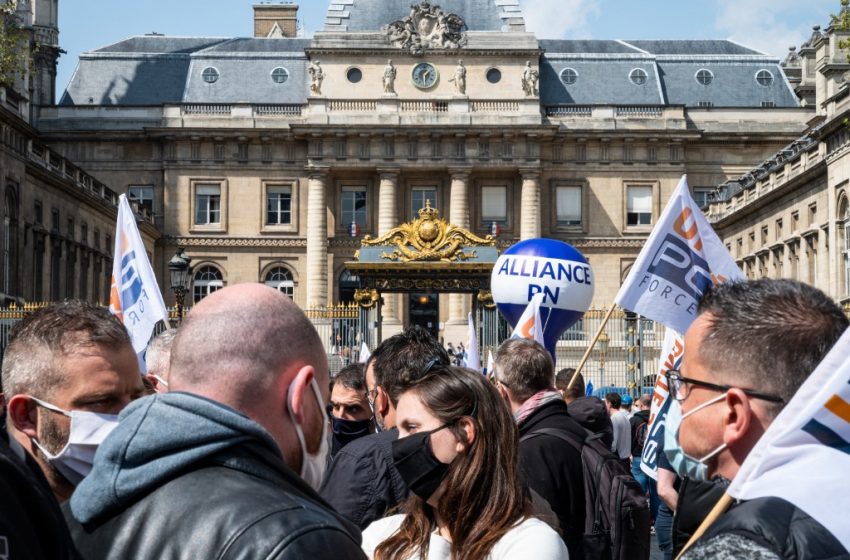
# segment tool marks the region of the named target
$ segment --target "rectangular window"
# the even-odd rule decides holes
[[[481,190],[481,210],[482,222],[486,225],[495,222],[504,225],[507,221],[507,188],[504,186],[484,186]]]
[[[411,193],[411,218],[417,218],[419,210],[425,207],[427,201],[429,201],[432,207],[436,207],[436,188],[414,188]]]
[[[365,187],[343,187],[341,195],[341,227],[348,227],[351,223],[356,223],[361,226],[366,226],[367,208],[367,192]]]
[[[627,186],[627,226],[636,226],[651,225],[652,221],[652,186]]]
[[[783,238],[783,219],[778,219],[780,220],[776,220],[776,224],[775,229],[776,240],[782,240]]]
[[[35,219],[35,223],[39,224],[43,224],[43,207],[41,201],[35,201],[34,205]]]
[[[153,207],[153,186],[130,186],[128,189],[128,198],[138,201],[139,206],[145,208],[150,214],[154,214]]]
[[[562,226],[580,226],[582,218],[582,188],[578,186],[562,186],[556,188],[556,201],[557,225]]]
[[[707,207],[709,203],[709,198],[714,189],[710,188],[697,187],[693,189],[693,198],[698,207],[702,209]]]
[[[288,186],[269,186],[267,189],[267,199],[266,203],[267,215],[266,221],[267,225],[288,225],[292,223],[292,189]]]
[[[218,185],[200,184],[196,186],[195,199],[195,208],[196,212],[195,221],[195,225],[208,225],[221,223],[221,187]]]

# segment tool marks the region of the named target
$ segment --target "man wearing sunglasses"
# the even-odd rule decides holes
[[[673,402],[667,418],[665,452],[679,475],[698,480],[722,479],[732,480],[749,453],[773,421],[848,326],[848,321],[838,306],[821,291],[796,281],[767,279],[748,282],[724,283],[708,291],[701,301],[697,317],[685,334],[685,349],[680,370],[671,370],[667,376]],[[687,560],[729,557],[752,558],[828,558],[846,557],[847,551],[825,528],[789,502],[776,498],[763,498],[736,504],[710,527],[708,531],[684,556]],[[787,484],[807,484],[807,480],[789,480]],[[689,506],[680,500],[680,510]]]

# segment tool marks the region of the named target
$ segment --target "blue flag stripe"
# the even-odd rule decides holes
[[[814,437],[823,444],[846,454],[850,455],[850,444],[837,433],[827,426],[821,423],[816,420],[812,419],[802,429]]]

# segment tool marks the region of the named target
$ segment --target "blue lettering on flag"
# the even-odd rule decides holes
[[[817,439],[820,443],[849,455],[850,455],[850,443],[845,440],[837,433],[827,426],[812,418],[802,429]]]
[[[676,286],[695,300],[699,300],[704,292],[712,283],[709,265],[704,259],[697,254],[683,241],[673,235],[668,234],[646,271],[657,276]]]
[[[142,283],[135,267],[135,255],[134,251],[130,251],[122,258],[121,267],[121,279],[120,294],[122,309],[127,310],[136,304],[142,293]]]

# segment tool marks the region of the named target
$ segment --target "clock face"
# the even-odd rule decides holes
[[[435,85],[439,76],[437,69],[432,64],[423,62],[416,65],[412,71],[412,80],[415,86],[421,89],[429,89]]]

